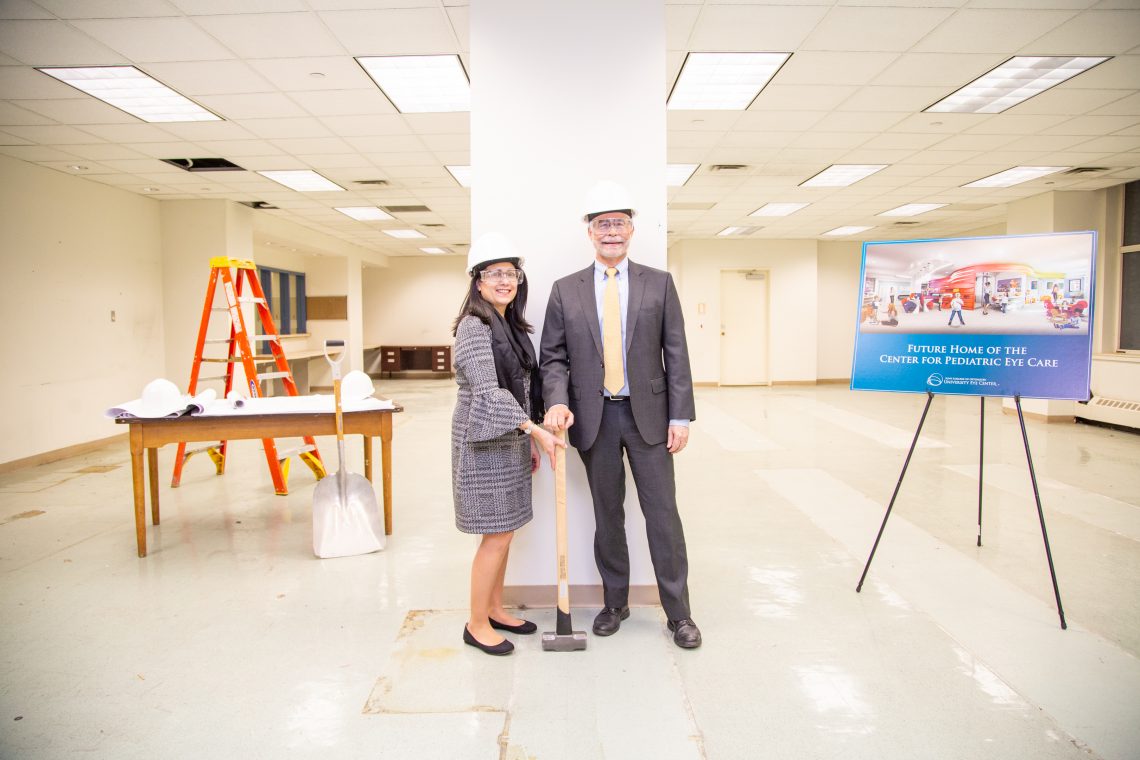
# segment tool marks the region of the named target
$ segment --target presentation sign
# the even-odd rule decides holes
[[[866,390],[1081,400],[1089,399],[1096,235],[1094,231],[1032,235],[864,243],[851,389]]]

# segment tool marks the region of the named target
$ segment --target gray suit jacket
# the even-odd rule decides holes
[[[666,440],[669,419],[695,419],[695,407],[683,317],[675,284],[670,273],[629,261],[628,313],[626,317],[626,366],[632,410],[640,434],[647,443],[658,444]],[[569,432],[571,444],[580,450],[589,449],[596,439],[602,417],[604,368],[602,342],[595,295],[593,262],[588,268],[555,281],[548,303],[541,342],[540,363],[545,407],[566,403],[576,419]]]

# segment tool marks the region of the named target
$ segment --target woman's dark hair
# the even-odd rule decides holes
[[[452,335],[456,335],[459,323],[468,315],[474,316],[484,323],[489,325],[494,315],[494,307],[484,299],[478,289],[481,273],[490,265],[504,260],[482,262],[475,267],[472,273],[467,294],[463,301],[458,315],[453,322]],[[528,281],[526,277],[518,284],[515,298],[506,308],[505,319],[512,328],[530,333],[534,333],[534,328],[524,317],[528,291]],[[518,259],[506,259],[511,263],[518,268]]]

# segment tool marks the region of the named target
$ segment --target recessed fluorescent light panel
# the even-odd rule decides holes
[[[701,164],[668,164],[666,171],[666,186],[675,187],[683,186],[691,177]]]
[[[731,226],[723,229],[717,233],[717,236],[725,237],[732,236],[742,236],[749,235],[763,228],[755,226]]]
[[[38,70],[134,116],[146,122],[181,122],[214,121],[222,119],[154,79],[133,66],[98,66],[100,67],[42,68]]]
[[[787,216],[810,205],[809,203],[786,203],[772,202],[764,205],[750,214],[751,217],[778,217]]]
[[[856,234],[871,229],[871,226],[842,226],[826,232],[822,234],[826,236],[843,236]]]
[[[370,206],[368,207],[336,207],[335,210],[352,218],[361,221],[379,221],[390,220],[395,218],[376,207]]]
[[[1011,59],[926,109],[926,112],[1000,113],[1109,59],[1109,57],[1069,57],[1065,56],[1039,57],[1018,56]]]
[[[274,170],[272,171],[258,171],[257,173],[298,192],[322,192],[345,191],[345,189],[319,174],[310,170]]]
[[[457,182],[463,187],[470,188],[471,184],[472,170],[470,165],[446,165],[445,167]]]
[[[789,57],[790,53],[694,53],[688,54],[667,103],[668,110],[746,110],[764,87]]]
[[[945,206],[948,204],[924,203],[915,203],[911,204],[906,204],[887,211],[882,212],[877,216],[888,217],[907,217],[914,216],[928,212]]]
[[[888,165],[859,165],[835,164],[802,183],[800,187],[842,187],[851,185],[885,168]]]
[[[384,233],[395,238],[404,239],[409,239],[426,238],[426,236],[416,230],[408,229],[384,229]]]
[[[458,55],[419,55],[406,56],[360,57],[356,59],[378,86],[401,113],[462,112],[470,111],[470,90],[468,78]]]
[[[448,254],[453,252],[449,249],[440,247],[422,247],[418,249],[425,253],[432,254]]]
[[[1031,166],[1019,166],[969,183],[962,186],[968,188],[1009,187],[1065,170],[1071,167]]]

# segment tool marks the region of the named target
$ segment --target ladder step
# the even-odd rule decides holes
[[[266,299],[249,296],[243,296],[237,299],[237,303],[244,303],[265,304],[267,303]]]
[[[253,335],[250,340],[257,341],[267,341],[280,342],[278,335]]]
[[[228,343],[232,340],[228,338],[219,338],[215,339],[208,339],[203,342],[209,344],[215,344]]]
[[[291,377],[291,373],[287,372],[270,372],[266,373],[261,373],[257,376],[259,380],[264,380]]]
[[[201,362],[220,363],[239,363],[244,360],[240,357],[236,356],[229,358],[202,358]],[[275,358],[273,355],[255,355],[251,358],[255,361],[269,361]]]
[[[281,460],[287,459],[293,456],[317,450],[316,446],[311,444],[307,444],[278,451],[278,459]]]

